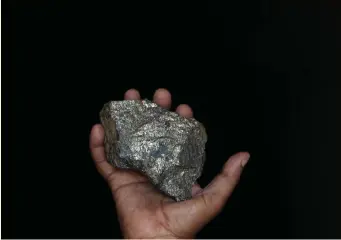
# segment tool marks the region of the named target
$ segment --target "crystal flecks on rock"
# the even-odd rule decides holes
[[[148,100],[126,100],[122,101],[113,101],[106,103],[100,113],[101,121],[105,131],[105,149],[108,161],[118,168],[138,170],[147,176],[156,187],[163,192],[178,201],[185,200],[191,198],[191,191],[192,187],[201,174],[205,160],[205,145],[207,140],[207,136],[203,125],[193,118],[188,119],[181,116],[174,112],[169,111]]]

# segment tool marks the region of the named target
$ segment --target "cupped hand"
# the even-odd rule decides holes
[[[238,182],[243,169],[249,158],[249,154],[245,152],[238,153],[230,157],[223,167],[221,173],[216,176],[209,185],[202,189],[197,183],[192,188],[192,198],[189,200],[177,202],[158,191],[148,180],[145,176],[134,171],[115,168],[107,162],[104,149],[104,131],[101,125],[97,124],[92,128],[90,136],[90,145],[91,153],[97,169],[107,182],[111,189],[115,203],[122,233],[125,238],[194,238],[197,232],[221,211]],[[155,92],[153,101],[162,107],[167,108],[171,107],[171,94],[165,89],[159,89]],[[182,104],[177,107],[176,112],[181,115],[188,118],[194,117],[191,109],[188,105]],[[140,93],[132,88],[125,93],[124,99],[129,100],[136,99],[140,99]]]

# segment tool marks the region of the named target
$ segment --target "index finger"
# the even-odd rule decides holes
[[[90,134],[90,141],[89,145],[91,153],[93,159],[97,169],[102,176],[107,180],[114,172],[114,167],[108,163],[106,158],[104,146],[104,131],[103,127],[99,124],[97,124],[93,126],[93,127]]]

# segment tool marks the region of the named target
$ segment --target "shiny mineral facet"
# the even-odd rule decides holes
[[[108,161],[115,166],[119,168],[138,170],[147,176],[156,187],[163,192],[178,201],[191,198],[191,189],[197,179],[201,174],[205,159],[205,144],[207,140],[206,133],[203,125],[193,118],[188,119],[181,116],[174,112],[169,111],[147,100],[126,100],[122,101],[113,101],[106,103],[100,113],[101,121],[105,131],[105,149]]]

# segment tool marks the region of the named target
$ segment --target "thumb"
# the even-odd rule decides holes
[[[182,221],[184,225],[188,226],[194,232],[198,231],[218,214],[223,208],[226,202],[231,195],[234,189],[238,183],[242,172],[244,167],[247,163],[250,157],[249,153],[245,152],[240,152],[230,157],[229,159],[225,164],[220,174],[215,177],[208,186],[198,193],[191,199],[182,203],[184,208],[188,208],[190,213],[192,213],[182,217]]]
[[[249,153],[245,152],[240,152],[230,157],[228,161],[225,164],[220,174],[218,174],[204,190],[196,196],[203,201],[206,206],[205,210],[207,215],[214,216],[220,212],[231,195],[233,191],[238,183],[243,170],[248,161],[250,157]]]

